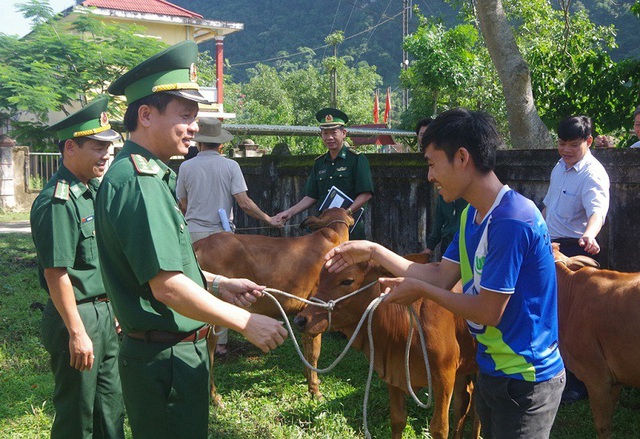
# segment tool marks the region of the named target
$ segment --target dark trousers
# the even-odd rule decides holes
[[[56,412],[51,431],[51,439],[62,438],[68,439],[79,438],[124,438],[124,407],[117,365],[118,339],[115,329],[115,322],[110,304],[106,302],[91,302],[78,305],[78,311],[93,345],[95,358],[93,366],[90,370],[80,371],[70,366],[69,335],[63,321],[50,299],[44,309],[42,324],[42,338],[45,348],[51,355],[51,366],[54,376],[55,386],[52,400]]]
[[[134,339],[125,335],[122,341],[118,362],[121,376],[125,403],[132,432],[134,438],[163,439],[207,439],[209,411],[209,360],[205,338],[195,342],[181,342],[173,345]]]
[[[568,257],[576,256],[580,255],[589,257],[597,261],[599,260],[600,253],[593,255],[586,252],[583,247],[579,245],[577,238],[556,238],[551,241],[560,244],[560,252]]]
[[[513,378],[497,377],[479,373],[477,380],[477,391],[476,409],[481,421],[482,437],[486,439],[539,439],[548,438],[557,412],[565,382],[565,372],[563,371],[554,377],[546,381],[540,382],[530,382]]]

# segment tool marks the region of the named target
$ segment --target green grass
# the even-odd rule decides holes
[[[264,355],[233,332],[229,342],[230,353],[215,364],[216,383],[225,403],[224,408],[211,407],[210,437],[223,439],[268,438],[363,438],[362,407],[368,364],[361,353],[353,351],[331,372],[321,376],[322,402],[309,398],[300,362],[290,340],[272,353]],[[53,384],[48,355],[41,345],[39,332],[41,313],[33,304],[46,302],[46,296],[37,283],[35,252],[29,234],[0,234],[0,430],[2,438],[48,438],[53,415],[51,400]],[[561,407],[552,431],[552,438],[565,439],[596,437],[587,401],[582,401],[567,407]],[[614,420],[614,438],[640,438],[640,389],[624,389]],[[388,401],[386,387],[376,376],[373,383],[369,404],[369,428],[374,438],[388,438],[390,434]],[[432,412],[421,409],[408,400],[409,419],[404,438],[422,438]],[[326,367],[339,353],[346,341],[334,333],[324,338],[321,366]]]
[[[6,212],[0,209],[0,222],[5,222],[20,221],[29,220],[29,212]]]

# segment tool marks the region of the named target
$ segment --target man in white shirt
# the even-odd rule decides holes
[[[592,155],[589,149],[593,141],[591,119],[586,116],[571,116],[562,120],[558,127],[558,151],[561,158],[552,170],[548,192],[544,199],[545,208],[543,212],[552,241],[560,244],[560,251],[568,256],[584,255],[597,259],[601,248],[596,238],[604,223],[609,206],[609,191],[610,183],[608,175],[601,163]],[[586,387],[567,369],[567,383],[562,396],[562,403],[568,404],[588,397]]]
[[[552,170],[549,188],[544,200],[545,207],[543,211],[552,241],[560,243],[562,252],[569,257],[581,254],[596,258],[601,248],[596,238],[604,223],[609,206],[609,190],[610,182],[606,171],[599,161],[592,155],[589,149],[593,141],[590,118],[586,116],[574,116],[563,119],[558,128],[558,150],[561,158]]]

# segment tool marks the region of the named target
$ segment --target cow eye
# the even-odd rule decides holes
[[[354,279],[346,279],[341,282],[341,285],[348,286],[352,285],[354,283]]]

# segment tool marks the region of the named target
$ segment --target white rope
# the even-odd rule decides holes
[[[309,305],[318,306],[328,311],[329,330],[331,326],[331,314],[336,304],[353,296],[369,288],[378,281],[374,281],[338,299],[326,302],[316,298],[309,300],[298,297],[286,292],[271,288],[267,288],[262,292],[275,302],[282,315],[296,350],[301,360],[306,367],[318,373],[325,373],[331,371],[344,357],[353,343],[361,328],[365,319],[368,319],[367,328],[369,344],[369,368],[363,404],[363,425],[366,438],[370,439],[371,435],[368,429],[368,402],[373,374],[375,354],[374,341],[372,328],[373,314],[378,305],[386,298],[386,293],[370,302],[362,316],[346,346],[332,364],[325,368],[316,368],[307,361],[303,354],[284,310],[281,305],[271,293],[278,294],[301,301]],[[407,389],[418,406],[425,409],[432,406],[432,381],[424,334],[417,315],[412,306],[407,305],[410,318],[410,326],[405,351],[405,372]],[[420,401],[413,391],[410,376],[409,358],[414,322],[417,326],[428,380],[428,398],[426,404]],[[428,419],[427,421],[427,433],[428,431]]]

